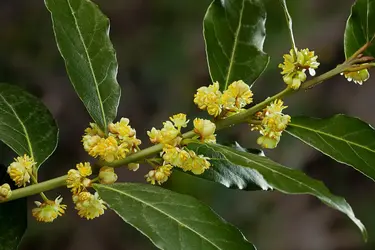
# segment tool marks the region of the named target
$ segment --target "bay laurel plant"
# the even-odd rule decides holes
[[[40,223],[49,223],[75,212],[83,219],[91,220],[105,215],[105,211],[112,210],[123,220],[148,237],[157,248],[174,250],[179,249],[256,249],[236,227],[226,222],[207,206],[194,198],[165,189],[163,185],[175,171],[181,171],[234,189],[267,191],[273,190],[288,194],[308,194],[314,196],[330,207],[347,215],[359,229],[365,241],[368,237],[365,227],[356,217],[351,207],[343,198],[333,195],[322,182],[309,177],[302,172],[277,163],[266,157],[247,150],[233,141],[233,146],[223,146],[215,137],[224,129],[230,129],[239,124],[248,124],[248,133],[258,133],[257,144],[259,148],[272,149],[276,148],[283,134],[287,133],[335,160],[354,168],[375,181],[375,131],[370,125],[360,119],[339,114],[329,118],[292,117],[287,114],[287,97],[291,95],[306,95],[329,78],[340,77],[359,87],[370,78],[368,69],[374,66],[375,47],[373,43],[375,32],[375,0],[358,0],[354,2],[343,35],[346,60],[327,72],[320,72],[319,55],[309,48],[299,48],[293,34],[291,17],[285,0],[280,0],[275,8],[282,8],[285,14],[290,40],[290,48],[280,60],[280,83],[286,86],[280,93],[269,93],[270,97],[254,104],[252,86],[265,70],[270,58],[262,49],[266,36],[265,24],[267,15],[262,0],[214,0],[208,8],[203,21],[203,32],[209,72],[212,80],[191,94],[191,99],[207,118],[193,117],[183,113],[172,114],[157,128],[150,128],[147,134],[152,146],[144,147],[129,119],[124,117],[116,119],[121,90],[116,78],[118,67],[115,50],[109,38],[109,19],[102,13],[97,5],[89,0],[45,0],[46,9],[50,12],[58,50],[65,62],[67,73],[76,92],[93,120],[82,134],[82,147],[92,159],[89,163],[78,161],[65,175],[47,180],[38,180],[38,173],[41,166],[54,151],[58,142],[58,128],[48,108],[37,98],[16,86],[8,83],[0,83],[0,139],[18,155],[13,161],[0,169],[0,249],[17,249],[27,226],[26,217],[29,212]],[[125,167],[132,173],[141,165],[149,168],[144,183],[117,183],[116,168]],[[62,187],[71,190],[71,197],[50,197],[46,191]],[[37,195],[34,207],[29,211],[26,206],[26,197]],[[69,209],[63,202],[72,198],[74,207]]]

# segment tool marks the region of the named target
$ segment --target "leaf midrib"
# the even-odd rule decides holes
[[[36,160],[34,156],[32,144],[27,130],[23,122],[20,117],[19,117],[17,113],[12,106],[0,92],[0,96],[4,102],[11,110],[16,118],[19,122],[25,134],[24,135],[28,144],[28,145],[30,156],[34,161]]]
[[[238,44],[238,38],[241,30],[243,14],[244,10],[245,2],[245,0],[242,0],[242,3],[240,13],[239,22],[235,33],[235,37],[234,44],[232,50],[229,67],[224,87],[224,90],[226,90],[228,86],[230,77],[231,77],[233,64],[234,63],[234,59],[236,52]]]
[[[329,134],[320,130],[316,130],[311,128],[300,125],[298,125],[294,123],[290,123],[288,126],[300,128],[317,133],[318,134],[324,135],[331,138],[353,145],[360,148],[364,149],[373,153],[375,153],[375,150],[372,150],[372,149],[354,142],[346,140],[342,138],[336,136],[332,134]]]
[[[67,0],[68,5],[70,10],[73,17],[76,28],[79,35],[80,40],[84,49],[86,58],[89,65],[90,70],[94,81],[95,87],[99,101],[100,107],[101,112],[103,121],[104,128],[103,128],[106,132],[107,130],[107,124],[104,107],[103,106],[102,99],[100,94],[99,85],[91,62],[89,53],[83,38],[82,33],[78,24],[78,21],[75,14],[74,10],[71,5],[70,0]]]
[[[212,245],[218,249],[223,250],[224,250],[208,239],[187,225],[183,223],[176,218],[168,214],[156,207],[151,204],[140,199],[136,197],[124,192],[117,189],[112,188],[107,185],[101,185],[101,188],[107,189],[124,195],[129,197],[143,204],[152,208],[158,212],[173,220],[179,224],[183,226],[193,232],[197,235],[204,240],[208,242]]]

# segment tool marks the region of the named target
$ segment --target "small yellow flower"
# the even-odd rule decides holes
[[[252,98],[253,94],[248,85],[241,80],[240,81],[236,81],[229,85],[228,89],[223,92],[222,99],[222,103],[224,108],[229,111],[238,111],[244,107],[252,102],[253,100]]]
[[[265,109],[265,115],[276,113],[280,113],[289,106],[284,106],[284,102],[282,100],[278,99],[268,105]]]
[[[177,137],[180,133],[180,131],[174,126],[172,122],[168,121],[167,121],[163,123],[164,126],[162,130],[161,131],[162,138],[161,143],[167,144],[171,142],[175,139],[177,138]]]
[[[291,88],[296,90],[300,88],[301,84],[305,81],[307,77],[304,70],[300,71],[297,71],[283,76],[283,81]]]
[[[129,119],[125,118],[121,118],[119,122],[114,123],[110,123],[108,127],[110,132],[117,135],[121,139],[128,137],[132,137],[135,136],[136,132],[136,131],[129,126]]]
[[[187,151],[174,146],[166,145],[163,149],[163,160],[168,163],[174,166],[181,167],[186,161],[189,157],[189,153]]]
[[[0,201],[4,201],[10,198],[12,193],[11,188],[9,184],[6,183],[0,186]]]
[[[20,156],[14,159],[14,162],[11,163],[8,168],[7,171],[10,176],[10,177],[15,183],[18,187],[25,186],[26,186],[26,183],[29,183],[32,172],[32,169],[36,164],[32,158],[25,154],[24,156]]]
[[[76,168],[77,168],[79,172],[82,177],[87,177],[91,175],[92,174],[92,170],[91,166],[89,162],[86,162],[82,163],[76,164]]]
[[[89,154],[94,157],[99,157],[108,162],[111,162],[115,160],[118,153],[118,144],[117,140],[114,137],[110,136],[107,138],[100,138],[99,142],[89,151]]]
[[[205,157],[202,155],[197,156],[194,151],[189,151],[190,157],[185,163],[182,167],[184,171],[190,171],[197,175],[199,175],[201,174],[210,167],[211,163],[207,160],[210,158]]]
[[[114,169],[113,167],[109,167],[105,166],[101,168],[100,167],[99,176],[98,174],[99,180],[99,182],[102,184],[112,184],[116,182],[118,178],[118,177],[114,171]]]
[[[210,121],[208,120],[197,118],[193,120],[194,126],[194,132],[199,135],[202,141],[205,141],[207,138],[209,141],[213,141],[214,136],[215,138],[214,132],[215,134],[216,125]]]
[[[61,203],[63,199],[59,195],[54,201],[48,200],[43,203],[36,201],[34,202],[37,206],[36,208],[32,209],[32,214],[36,219],[37,221],[46,222],[51,222],[55,220],[58,216],[62,216],[65,212],[65,210],[67,206]]]
[[[96,135],[100,137],[103,137],[105,134],[99,127],[96,123],[90,123],[90,127],[86,129],[85,128],[85,133],[88,135],[94,136]]]
[[[166,165],[164,165],[160,166],[154,170],[149,171],[149,172],[145,177],[147,181],[148,182],[149,182],[153,185],[155,185],[157,183],[160,185],[168,180],[169,176],[171,175],[173,166],[168,164]]]
[[[162,136],[161,131],[154,128],[154,127],[150,130],[152,131],[147,131],[147,135],[149,136],[151,142],[157,144],[155,143],[160,143],[162,140]]]
[[[222,110],[221,100],[221,96],[222,94],[219,89],[219,84],[220,83],[216,82],[206,87],[200,87],[197,91],[197,92],[194,96],[194,102],[201,110],[207,109],[208,113],[213,116],[215,117],[219,116]]]
[[[349,82],[353,81],[353,82],[357,84],[362,85],[363,83],[364,82],[368,80],[370,76],[368,71],[367,69],[363,69],[359,71],[350,72],[346,72],[342,73]]]
[[[76,204],[75,209],[78,210],[78,214],[81,218],[85,218],[88,220],[98,217],[103,214],[106,207],[103,200],[99,198],[98,193],[92,194],[88,192],[82,192],[77,195],[73,195],[73,202]]]
[[[189,121],[188,119],[187,121],[186,114],[180,113],[175,115],[171,117],[170,118],[170,119],[173,123],[174,125],[177,129],[181,129],[182,127],[186,128]]]
[[[76,164],[77,171],[76,169],[70,169],[68,172],[67,181],[66,179],[67,188],[70,188],[74,195],[75,194],[79,193],[83,190],[84,190],[91,185],[91,180],[85,177],[91,176],[90,175],[92,174],[92,170],[91,166],[89,162],[84,162],[86,163],[80,163]]]
[[[264,148],[268,149],[272,149],[276,147],[278,145],[280,138],[281,137],[276,137],[272,138],[267,136],[262,136],[257,139],[257,143]]]
[[[297,89],[300,87],[301,83],[305,81],[307,77],[305,71],[308,70],[310,75],[313,76],[315,75],[315,69],[317,69],[320,64],[317,60],[318,57],[315,55],[313,51],[309,51],[309,49],[301,49],[303,50],[297,51],[297,55],[295,55],[294,51],[290,49],[290,54],[283,55],[284,61],[282,64],[279,64],[279,68],[281,68],[284,82],[292,89]]]
[[[276,100],[273,102],[264,109],[263,113],[260,117],[262,118],[261,124],[253,128],[253,130],[259,130],[262,136],[258,138],[257,143],[263,147],[271,149],[276,147],[279,141],[283,131],[284,131],[291,120],[291,116],[281,113],[287,106],[282,105],[284,104],[282,100]]]
[[[82,182],[83,179],[78,170],[72,169],[71,168],[68,172],[67,181],[66,179],[67,187],[68,188],[70,188],[73,193],[76,194],[80,192],[85,188]]]
[[[281,74],[289,74],[293,73],[296,69],[295,62],[295,54],[293,50],[294,49],[291,49],[289,54],[284,54],[283,56],[284,60],[283,64],[279,64],[279,68],[283,69],[282,70]]]
[[[129,163],[131,164],[127,164],[129,165],[127,166],[129,170],[133,171],[137,171],[139,168],[139,163]]]
[[[318,56],[316,56],[314,51],[309,51],[309,49],[307,48],[299,51],[298,50],[297,57],[297,62],[299,66],[305,69],[308,69],[309,73],[311,76],[315,76],[315,69],[317,69],[320,64],[317,60]]]

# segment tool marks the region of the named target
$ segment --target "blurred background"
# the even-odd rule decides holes
[[[280,144],[275,150],[264,152],[272,159],[292,168],[301,169],[311,176],[324,181],[334,194],[345,197],[369,231],[369,241],[366,245],[362,240],[359,231],[346,216],[324,205],[318,200],[309,196],[289,196],[276,192],[249,192],[226,189],[222,186],[176,172],[166,186],[170,189],[195,196],[210,206],[224,218],[242,230],[245,236],[261,250],[366,250],[375,249],[375,208],[375,183],[348,167],[340,164],[285,134]],[[118,80],[122,89],[122,97],[118,117],[128,117],[145,147],[149,145],[145,132],[153,126],[157,127],[172,114],[179,112],[187,113],[192,118],[203,114],[193,105],[193,94],[199,86],[211,84],[206,62],[202,32],[202,20],[210,0],[181,1],[163,0],[95,0],[102,10],[111,20],[111,39],[117,51],[119,66]],[[0,81],[19,85],[42,99],[53,114],[60,128],[60,142],[55,154],[42,166],[39,179],[44,180],[64,174],[79,161],[89,160],[80,143],[83,131],[91,121],[70,83],[65,71],[64,63],[56,48],[49,15],[42,0],[0,0]],[[36,196],[29,199],[29,229],[22,245],[21,250],[70,250],[87,249],[96,250],[115,249],[122,250],[129,249],[140,250],[155,249],[148,239],[120,220],[113,212],[107,211],[105,215],[93,221],[86,221],[79,218],[71,205],[69,190],[59,189],[48,193],[51,198],[61,193],[69,207],[66,216],[51,224],[36,223],[30,214]],[[318,73],[323,73],[343,61],[343,31],[353,0],[288,0],[294,23],[295,37],[299,48],[309,48],[317,53],[321,64]],[[375,126],[375,81],[372,77],[362,87],[349,82],[339,76],[307,92],[286,99],[289,114],[327,117],[339,112],[359,117]],[[268,16],[265,50],[272,58],[267,70],[254,86],[255,101],[260,101],[285,87],[277,66],[290,48],[284,16],[277,0],[266,0]],[[224,141],[237,141],[245,147],[256,147],[257,133],[251,132],[247,126],[241,126],[223,132],[220,137]],[[136,174],[122,168],[118,173],[123,181],[144,181],[143,177],[149,166],[143,166]]]

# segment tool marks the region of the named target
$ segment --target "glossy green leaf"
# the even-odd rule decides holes
[[[323,119],[304,117],[293,117],[286,131],[293,136],[299,139],[339,162],[346,164],[353,167],[373,180],[375,180],[375,130],[368,124],[357,118],[349,117],[345,115],[337,115],[330,118]]]
[[[209,250],[213,249],[232,250],[248,250],[255,249],[252,244],[247,241],[238,229],[226,222],[216,214],[207,206],[192,197],[176,193],[156,186],[134,183],[119,183],[111,185],[101,185],[95,184],[94,187],[98,192],[101,197],[109,206],[113,210],[126,222],[136,228],[151,240],[155,246],[161,249],[168,250],[184,249],[185,250]]]
[[[0,203],[0,250],[13,250],[17,249],[27,228],[27,199],[23,198],[11,202],[5,203]],[[0,165],[0,186],[4,183],[12,184],[6,172],[6,168],[4,165]]]
[[[261,183],[271,188],[287,194],[307,194],[312,195],[318,198],[327,205],[347,215],[360,229],[363,235],[364,239],[367,239],[367,232],[364,226],[355,216],[349,204],[342,198],[331,194],[322,182],[318,181],[307,176],[303,172],[285,167],[265,157],[241,151],[228,147],[216,144],[191,143],[190,146],[200,147],[199,152],[215,159],[222,159],[227,161],[230,163],[228,167],[234,165],[252,169],[258,172],[261,179]]]
[[[107,127],[108,123],[113,121],[116,116],[120,97],[120,88],[116,79],[118,66],[115,51],[109,38],[109,20],[99,9],[97,5],[88,0],[45,0],[46,5],[51,14],[56,41],[60,52],[65,61],[66,68],[71,81],[77,93],[83,102],[92,118],[101,128],[107,131]]]
[[[254,82],[262,73],[265,69],[269,61],[268,55],[263,52],[263,46],[266,34],[265,29],[266,13],[261,0],[214,0],[208,9],[204,19],[204,35],[206,47],[206,51],[209,67],[210,74],[213,82],[218,81],[222,90],[225,90],[233,81],[242,80],[246,83],[251,86]]]
[[[2,83],[0,85],[0,140],[2,141],[15,151],[19,155],[26,154],[34,158],[37,163],[38,167],[53,153],[56,148],[58,140],[58,129],[56,123],[51,114],[45,106],[39,99],[16,86]]]
[[[353,6],[352,5],[351,13],[347,21],[344,38],[344,42],[345,54],[347,58],[354,54],[356,51],[368,42],[372,40],[375,34],[375,0],[357,0]],[[375,46],[371,45],[363,54],[375,57]]]
[[[261,190],[259,189],[267,190],[270,188],[268,184],[260,174],[256,170],[249,168],[245,168],[241,166],[236,165],[224,158],[219,157],[215,157],[215,152],[210,153],[204,148],[197,144],[191,144],[187,147],[199,155],[203,154],[211,158],[210,162],[212,166],[203,173],[204,174],[198,175],[192,174],[191,172],[187,172],[193,176],[221,184],[228,188],[245,190],[250,191]],[[265,155],[262,151],[254,149],[246,149],[242,147],[237,142],[234,148],[240,151],[247,152],[258,155],[263,156]]]

